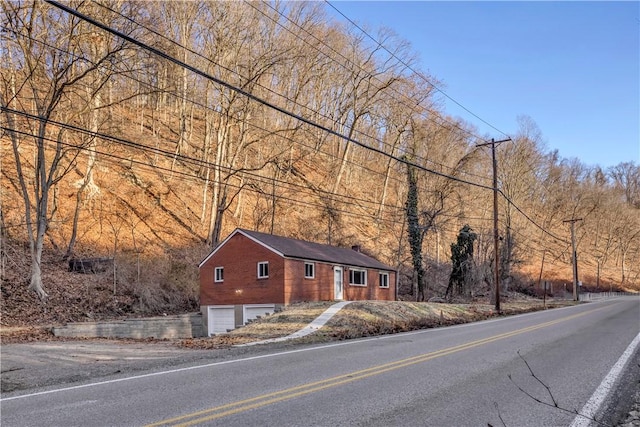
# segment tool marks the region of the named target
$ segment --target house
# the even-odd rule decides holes
[[[396,270],[360,252],[358,246],[351,249],[331,246],[241,229],[236,229],[200,263],[200,301],[206,335],[226,332],[242,325],[259,316],[271,313],[278,308],[292,303],[308,301],[356,300],[396,300]]]

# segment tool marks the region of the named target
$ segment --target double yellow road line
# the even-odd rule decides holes
[[[559,319],[501,334],[459,345],[383,364],[318,381],[304,384],[279,391],[265,394],[173,418],[167,419],[149,425],[146,427],[176,426],[185,427],[199,424],[291,399],[352,382],[424,362],[440,357],[445,356],[465,350],[550,326],[585,315],[604,308],[604,307],[576,314]]]

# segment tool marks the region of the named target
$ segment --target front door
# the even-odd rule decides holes
[[[343,300],[343,271],[342,267],[337,267],[337,265],[334,269],[334,300]]]

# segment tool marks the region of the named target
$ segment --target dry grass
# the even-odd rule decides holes
[[[541,300],[527,299],[502,304],[501,314],[495,313],[494,307],[486,303],[456,304],[407,302],[363,301],[353,302],[342,309],[324,326],[315,333],[295,341],[310,343],[349,339],[444,326],[483,320],[493,317],[530,312],[545,309]],[[331,302],[295,304],[280,312],[260,319],[234,331],[208,338],[182,340],[179,345],[190,348],[203,349],[222,348],[245,343],[286,336],[295,332],[304,327],[330,306]],[[573,301],[547,301],[547,308],[572,305]]]

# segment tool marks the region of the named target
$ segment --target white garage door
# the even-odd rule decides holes
[[[209,307],[208,326],[208,333],[210,336],[214,334],[225,333],[229,330],[235,329],[235,311],[234,306],[218,306],[218,307]]]
[[[251,320],[256,319],[258,316],[263,317],[268,314],[272,314],[274,312],[275,304],[251,304],[249,305],[244,305],[243,310],[243,323],[246,324]]]

